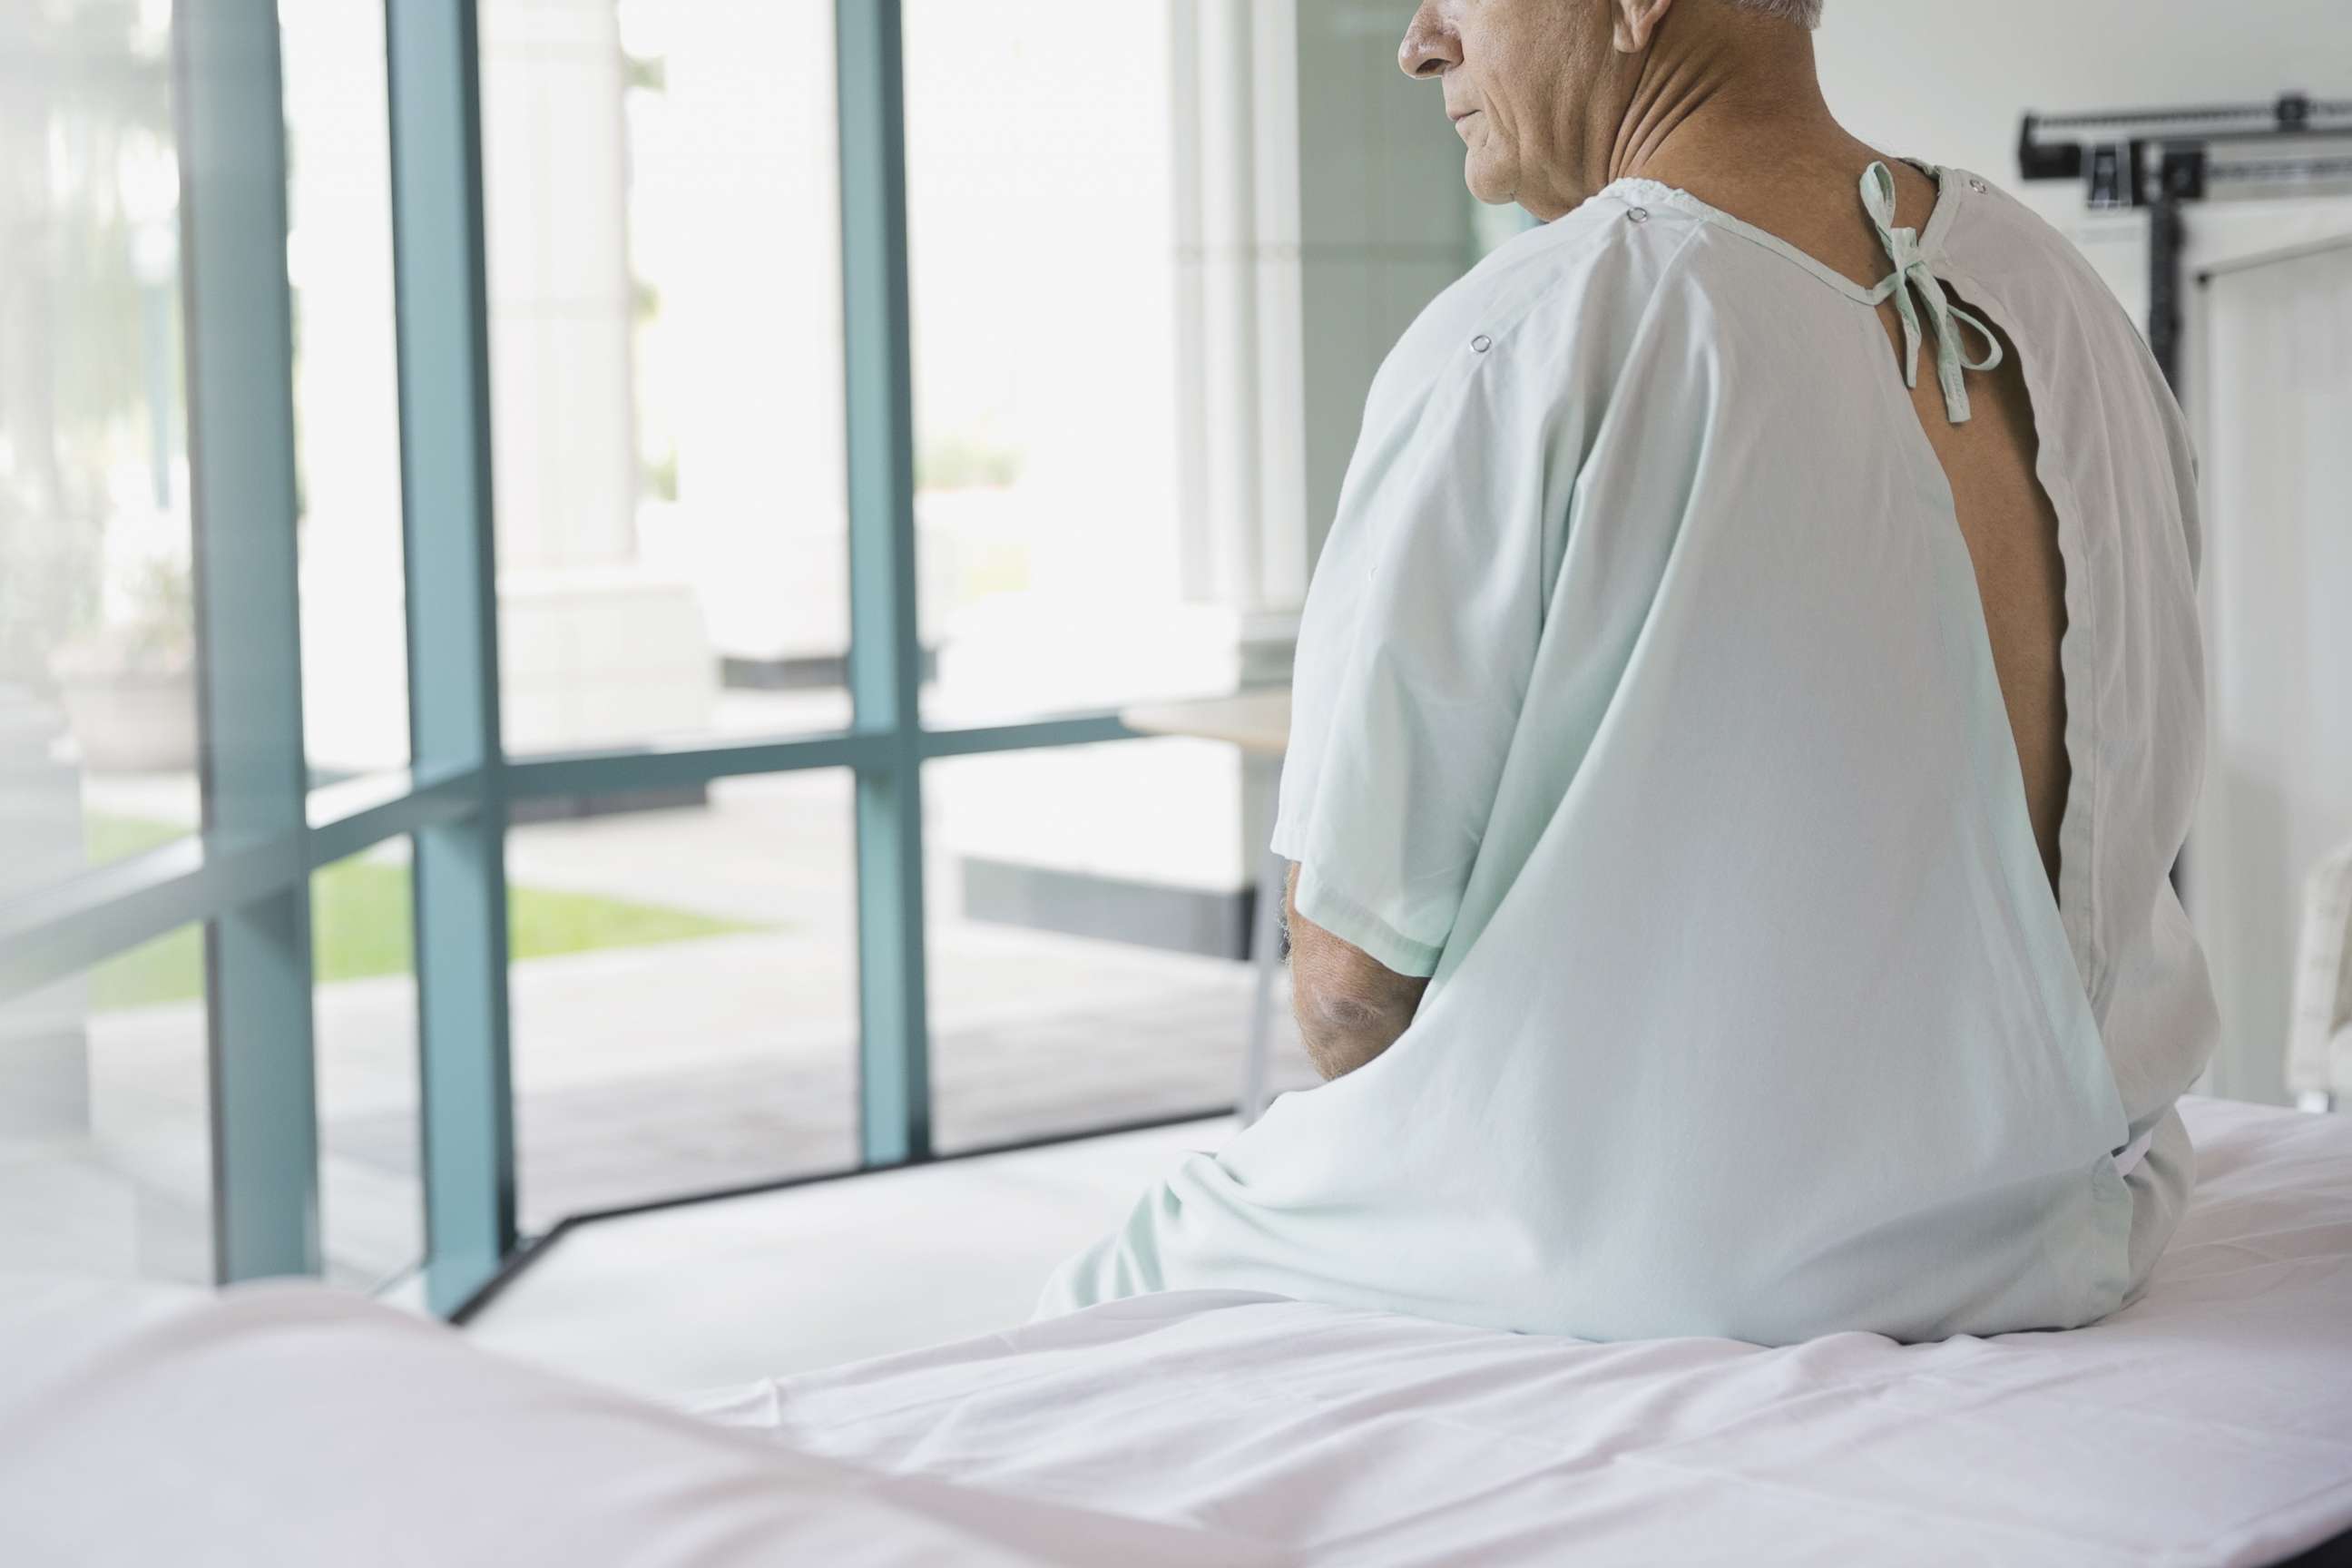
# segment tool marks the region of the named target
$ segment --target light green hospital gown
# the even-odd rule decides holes
[[[2202,959],[2168,879],[2197,791],[2203,723],[2193,468],[2179,414],[2127,318],[2084,262],[2039,220],[1976,177],[1947,170],[1924,232],[1888,229],[1875,167],[1864,186],[1897,271],[1877,294],[1676,189],[1630,179],[1499,249],[1426,309],[1381,369],[1299,634],[1293,733],[1273,847],[1301,865],[1299,910],[1399,973],[1433,976],[1411,1028],[1365,1068],[1280,1100],[1219,1153],[1190,1156],[1046,1286],[1041,1314],[1165,1288],[1235,1287],[1479,1324],[1607,1339],[1709,1333],[1774,1344],[1849,1329],[1913,1339],[2082,1324],[2115,1310],[2145,1277],[2186,1201],[2194,1164],[2173,1104],[2210,1055],[2217,1024]],[[2065,742],[2072,771],[2055,900],[2035,846],[1966,543],[1872,301],[1899,289],[1955,418],[1986,340],[1948,310],[1938,281],[2006,330],[2022,361],[2065,570]]]

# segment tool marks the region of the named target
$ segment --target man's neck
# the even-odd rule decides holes
[[[1860,219],[1855,189],[1864,168],[1880,154],[1844,130],[1832,115],[1817,80],[1811,35],[1798,28],[1704,12],[1707,25],[1677,30],[1671,16],[1642,61],[1630,100],[1611,143],[1602,183],[1633,175],[1674,186],[1786,240],[1860,281],[1874,280],[1885,261]],[[1932,184],[1906,166],[1895,169],[1900,221],[1921,225],[1935,197]]]
[[[1680,29],[1662,26],[1640,68],[1632,96],[1609,150],[1606,180],[1639,176],[1682,188],[1728,209],[1770,203],[1774,190],[1824,165],[1858,170],[1869,151],[1833,120],[1819,86],[1810,33],[1782,24]]]

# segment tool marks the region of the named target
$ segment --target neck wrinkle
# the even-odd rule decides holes
[[[1840,132],[1812,75],[1810,37],[1801,39],[1801,55],[1755,56],[1753,34],[1738,39],[1708,38],[1688,47],[1673,47],[1663,32],[1642,59],[1626,108],[1612,137],[1606,167],[1609,181],[1630,177],[1679,183],[1660,168],[1670,153],[1705,158],[1706,148],[1741,145],[1766,125],[1778,126],[1795,142],[1816,132]]]

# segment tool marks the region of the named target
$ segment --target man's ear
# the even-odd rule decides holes
[[[1616,14],[1612,32],[1613,46],[1618,52],[1630,54],[1641,52],[1649,46],[1655,28],[1675,0],[1615,0]]]

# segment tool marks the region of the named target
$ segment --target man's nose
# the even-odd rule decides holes
[[[1399,50],[1400,68],[1410,77],[1420,78],[1438,76],[1447,68],[1460,62],[1458,40],[1451,27],[1439,16],[1437,0],[1423,0],[1409,24]]]

